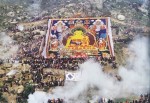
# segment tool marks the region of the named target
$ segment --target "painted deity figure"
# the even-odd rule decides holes
[[[83,32],[79,30],[78,30],[74,32],[74,35],[69,37],[67,41],[66,46],[67,47],[71,45],[78,46],[89,45],[89,37],[83,34]]]
[[[52,51],[57,51],[58,50],[58,46],[59,44],[58,39],[53,39],[50,44],[50,47]]]
[[[93,24],[91,28],[96,32],[96,40],[99,40],[99,38],[106,38],[106,26],[105,26],[103,21],[99,20],[96,20]]]
[[[99,40],[99,50],[102,51],[106,50],[107,44],[105,40],[101,38]]]
[[[52,28],[52,31],[53,29],[55,36],[56,34],[57,39],[59,39],[59,41],[62,37],[62,33],[67,29],[67,25],[66,27],[64,22],[63,24],[63,21],[58,21],[57,24],[56,22]]]

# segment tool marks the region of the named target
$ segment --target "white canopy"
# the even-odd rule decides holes
[[[81,72],[77,71],[79,72],[70,72],[66,71],[65,73],[66,79],[66,81],[80,81],[81,79]]]

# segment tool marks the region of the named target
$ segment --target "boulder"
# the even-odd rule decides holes
[[[119,20],[124,21],[125,20],[125,16],[120,14],[117,16],[118,21]]]
[[[10,12],[6,15],[10,17],[14,17],[15,16],[15,12]]]
[[[22,93],[24,89],[24,86],[22,85],[20,85],[17,90],[17,93]]]

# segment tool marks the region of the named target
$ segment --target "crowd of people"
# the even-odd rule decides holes
[[[37,26],[30,27],[24,28],[23,29],[24,33],[29,32],[30,32],[30,34],[31,36],[36,35],[38,34],[33,32],[34,30],[38,30],[43,31],[47,30],[48,26],[47,28],[47,25],[39,25]],[[17,24],[16,26],[10,27],[8,29],[9,31],[10,29],[12,33],[16,33],[21,31],[18,29],[20,29]]]
[[[132,37],[124,38],[123,39],[118,37],[119,38],[114,39],[114,43],[125,43],[125,44],[129,43],[134,39]]]
[[[146,94],[142,95],[142,94],[137,98],[139,99],[133,99],[132,101],[132,99],[120,101],[118,102],[117,100],[113,100],[109,99],[107,100],[102,98],[97,102],[100,103],[150,103],[150,94]]]
[[[5,85],[5,83],[1,89],[0,87],[0,91],[3,92],[8,92],[8,85]]]
[[[150,94],[146,94],[142,95],[142,93],[139,99],[140,100],[133,100],[133,103],[138,103],[136,102],[143,103],[150,103]]]
[[[64,100],[59,98],[57,99],[49,99],[47,103],[64,103]]]
[[[126,100],[125,102],[125,100],[117,102],[118,101],[110,99],[106,99],[102,98],[100,99],[95,103],[150,103],[150,94],[146,94],[142,95],[142,93],[139,98],[135,100],[131,100],[130,98],[130,100]],[[49,103],[68,103],[64,100],[59,98],[57,99],[50,99],[46,102]],[[87,103],[90,103],[90,101],[87,101]]]
[[[33,69],[34,68],[41,68],[39,67],[46,68],[53,68],[58,69],[73,70],[77,70],[79,68],[78,65],[78,64],[83,62],[85,60],[81,58],[74,59],[70,58],[59,58],[51,59],[53,58],[48,59],[40,58],[42,57],[38,57],[34,59],[32,59],[32,61],[27,60],[27,61],[24,62],[27,63],[31,65]]]

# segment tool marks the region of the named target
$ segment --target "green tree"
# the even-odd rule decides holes
[[[32,85],[28,84],[25,86],[25,88],[23,92],[23,98],[27,99],[29,94],[31,94],[35,92],[34,87]]]
[[[29,84],[27,84],[26,86],[25,84],[24,91],[23,90],[22,94],[18,94],[18,97],[20,97],[20,100],[17,99],[17,103],[27,103],[27,101],[29,94],[31,94],[35,92],[35,90],[33,86]]]

